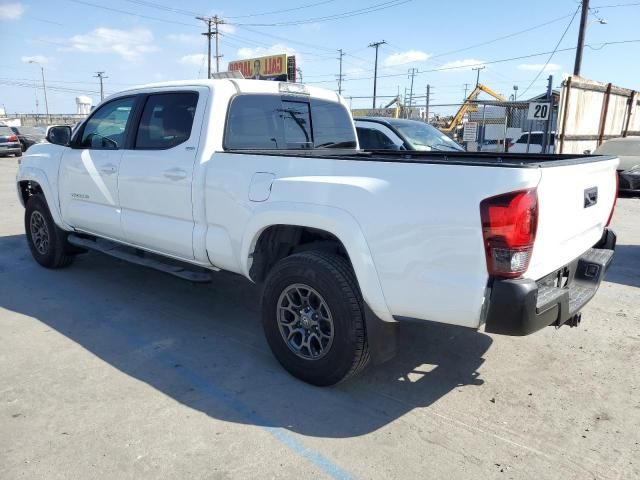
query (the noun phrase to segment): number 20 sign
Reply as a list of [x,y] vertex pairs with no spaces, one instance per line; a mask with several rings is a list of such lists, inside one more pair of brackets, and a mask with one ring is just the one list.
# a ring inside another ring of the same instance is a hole
[[550,103],[542,103],[532,102],[529,103],[527,119],[530,120],[548,120],[550,112]]

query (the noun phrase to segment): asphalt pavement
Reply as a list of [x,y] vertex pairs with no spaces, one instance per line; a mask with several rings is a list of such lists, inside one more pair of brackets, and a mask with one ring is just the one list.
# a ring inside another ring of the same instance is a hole
[[236,274],[216,273],[212,284],[198,285],[95,253],[79,256],[70,268],[53,271],[39,267],[30,256],[24,235],[23,212],[15,193],[16,158],[0,158],[0,475],[1,479],[222,479],[233,478],[492,479],[640,479],[640,198],[620,198],[613,223],[620,240],[613,266],[595,298],[584,310],[580,328],[547,329],[525,338],[501,337],[455,327],[414,323],[401,324],[399,355],[387,364],[369,369],[353,380],[328,389],[309,386],[289,376],[272,357],[260,328],[258,288]]

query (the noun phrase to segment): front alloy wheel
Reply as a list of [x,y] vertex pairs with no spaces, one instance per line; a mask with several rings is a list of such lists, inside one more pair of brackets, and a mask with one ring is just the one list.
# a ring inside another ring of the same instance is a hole
[[50,237],[46,221],[40,211],[35,210],[31,213],[30,220],[30,231],[33,244],[37,251],[42,255],[46,255],[49,249]]

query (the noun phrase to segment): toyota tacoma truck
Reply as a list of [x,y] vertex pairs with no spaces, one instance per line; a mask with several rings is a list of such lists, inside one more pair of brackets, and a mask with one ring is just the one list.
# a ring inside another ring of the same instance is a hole
[[508,335],[526,335],[548,326],[577,325],[582,307],[593,297],[612,258],[616,236],[608,228],[616,197],[616,157],[592,156],[498,154],[457,152],[362,151],[358,147],[356,130],[344,99],[331,91],[294,84],[252,80],[222,79],[155,84],[124,91],[105,99],[75,131],[60,125],[48,131],[48,144],[35,144],[22,159],[17,176],[17,192],[25,210],[26,239],[34,259],[45,268],[67,267],[78,253],[95,250],[196,282],[209,280],[216,270],[232,271],[262,285],[262,320],[268,344],[283,367],[298,378],[315,385],[330,385],[352,376],[368,364],[389,360],[396,350],[397,324],[406,319],[432,321]]

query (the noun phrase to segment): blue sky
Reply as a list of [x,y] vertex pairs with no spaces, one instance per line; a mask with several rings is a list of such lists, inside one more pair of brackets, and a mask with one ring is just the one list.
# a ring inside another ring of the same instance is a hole
[[[336,89],[338,68],[337,49],[344,49],[344,96],[371,96],[374,50],[367,44],[384,39],[388,43],[380,47],[378,96],[391,96],[409,87],[408,69],[418,69],[414,81],[415,95],[424,95],[427,82],[432,86],[432,104],[456,103],[463,98],[465,83],[475,84],[473,65],[552,51],[569,25],[559,50],[550,61],[548,54],[486,64],[480,81],[508,97],[516,84],[524,98],[544,92],[547,75],[553,74],[557,86],[565,73],[572,71],[580,14],[570,21],[579,4],[576,0],[494,1],[365,0],[346,2],[339,0],[214,1],[126,0],[8,0],[0,0],[0,103],[10,112],[35,112],[37,95],[40,114],[44,111],[39,67],[27,61],[31,59],[44,63],[50,112],[74,113],[76,95],[86,94],[99,102],[97,71],[106,71],[105,90],[109,94],[133,85],[156,81],[206,77],[205,25],[192,16],[217,14],[228,20],[220,40],[224,70],[229,60],[285,51],[297,55],[305,83]],[[640,90],[640,42],[602,45],[607,42],[640,40],[637,24],[640,17],[640,3],[629,0],[592,0],[592,10],[585,49],[582,76]],[[371,99],[352,99],[353,107],[369,107]]]

